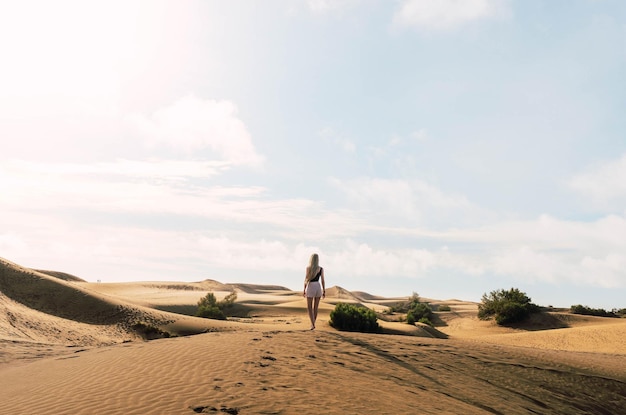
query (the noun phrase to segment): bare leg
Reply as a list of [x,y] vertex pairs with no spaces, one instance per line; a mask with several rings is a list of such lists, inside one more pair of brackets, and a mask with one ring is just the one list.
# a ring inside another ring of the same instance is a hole
[[313,302],[314,298],[310,297],[307,297],[307,305],[308,313],[311,323],[311,330],[315,328],[315,318],[313,308]]
[[313,313],[313,325],[315,328],[315,322],[317,318],[319,305],[321,298],[322,297],[316,297],[314,298]]

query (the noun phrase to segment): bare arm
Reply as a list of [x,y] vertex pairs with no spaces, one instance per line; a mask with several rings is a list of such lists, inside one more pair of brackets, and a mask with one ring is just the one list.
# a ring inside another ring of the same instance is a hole
[[325,298],[325,283],[324,274],[324,270],[322,267],[321,272],[321,282],[323,290],[322,297],[323,298]]
[[306,296],[306,290],[308,283],[307,279],[309,268],[307,267],[305,271],[304,287],[303,292],[303,296]]

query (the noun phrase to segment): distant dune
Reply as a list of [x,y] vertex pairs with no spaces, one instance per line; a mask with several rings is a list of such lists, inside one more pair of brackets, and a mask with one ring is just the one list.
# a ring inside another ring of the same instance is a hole
[[374,301],[399,301],[406,300],[406,297],[402,298],[388,298],[370,294],[366,292],[360,291],[351,291],[352,294],[356,297],[362,300],[367,302]]
[[336,300],[342,300],[345,302],[362,302],[363,300],[356,295],[349,291],[341,287],[337,286],[332,286],[334,287],[327,288],[326,293],[327,298],[331,299],[335,302],[339,302]]
[[[172,282],[89,283],[76,276],[57,271],[33,270],[0,258],[0,414],[180,414],[211,413],[250,414],[269,413],[298,414],[412,413],[429,414],[626,414],[626,320],[583,316],[562,312],[543,313],[515,328],[497,326],[494,322],[477,319],[477,304],[460,300],[430,300],[433,304],[450,306],[450,311],[436,313],[435,326],[402,324],[394,314],[379,320],[384,334],[339,333],[327,324],[335,303],[346,302],[363,305],[382,313],[403,298],[387,298],[336,286],[328,288],[320,306],[318,329],[310,332],[303,295],[280,286],[213,281]],[[221,299],[234,290],[238,295],[229,320],[221,321],[193,317],[199,299],[212,292]]]
[[86,282],[86,281],[80,278],[70,274],[62,272],[45,270],[33,270],[35,271],[44,274],[52,276],[66,281],[82,282]]

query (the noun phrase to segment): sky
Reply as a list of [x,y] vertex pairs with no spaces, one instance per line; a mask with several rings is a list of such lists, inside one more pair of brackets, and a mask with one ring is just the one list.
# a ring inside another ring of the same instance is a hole
[[493,290],[519,288],[540,306],[566,307],[576,304],[608,309],[626,307],[626,4],[619,0],[411,0],[117,1],[59,1],[1,2],[0,13],[0,257],[28,267],[68,272],[89,281],[218,281],[281,285],[300,291],[310,254],[318,252],[328,285],[386,296],[407,296],[414,292],[425,298],[476,301]]

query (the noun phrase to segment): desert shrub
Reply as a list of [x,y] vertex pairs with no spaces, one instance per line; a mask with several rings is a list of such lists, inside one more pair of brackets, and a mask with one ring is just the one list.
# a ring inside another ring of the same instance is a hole
[[440,305],[437,311],[446,312],[447,312],[451,311],[451,307],[447,305]]
[[420,302],[420,298],[417,293],[413,292],[412,296],[409,299],[408,303],[407,320],[407,324],[413,325],[416,321],[433,326],[431,320],[433,315],[432,309],[428,303],[424,303]]
[[338,303],[330,314],[330,325],[338,330],[362,332],[377,332],[380,330],[380,326],[378,325],[376,313],[372,310],[366,307],[343,303]]
[[586,306],[580,305],[572,305],[570,309],[572,313],[576,314],[596,316],[605,317],[619,317],[619,310],[614,310],[609,312],[604,309],[596,309]]
[[412,325],[416,322],[421,322],[432,326],[433,311],[431,307],[428,303],[424,303],[420,301],[420,296],[414,291],[411,296],[404,302],[397,303],[390,306],[390,312],[406,313],[406,323]]
[[226,316],[223,310],[230,308],[236,300],[237,296],[236,292],[233,291],[221,301],[218,302],[214,294],[213,293],[209,293],[198,301],[198,308],[195,316],[206,318],[213,319],[225,320]]
[[619,316],[621,317],[625,317],[626,315],[626,308],[621,308],[623,309],[613,309],[613,312]]
[[402,313],[407,311],[407,307],[408,303],[404,302],[397,302],[399,303],[395,303],[388,306],[389,307],[388,312],[389,314],[396,313]]
[[412,325],[417,321],[432,325],[430,321],[433,315],[432,310],[429,304],[425,303],[421,303],[417,302],[412,304],[407,314],[407,323]]
[[233,291],[225,297],[222,301],[218,302],[218,307],[221,309],[226,309],[232,307],[237,298],[237,292]]
[[523,321],[530,313],[527,310],[524,304],[513,302],[504,302],[501,306],[499,312],[495,314],[495,320],[497,324],[502,325]]
[[496,323],[502,325],[520,322],[527,318],[531,314],[540,311],[538,306],[532,303],[530,298],[526,294],[515,288],[508,290],[496,290],[482,296],[482,301],[478,308],[478,317],[482,319],[487,319],[491,317],[495,317]]
[[389,311],[392,312],[402,313],[406,313],[410,310],[412,305],[420,302],[420,296],[414,291],[407,301],[398,302],[389,306]]

